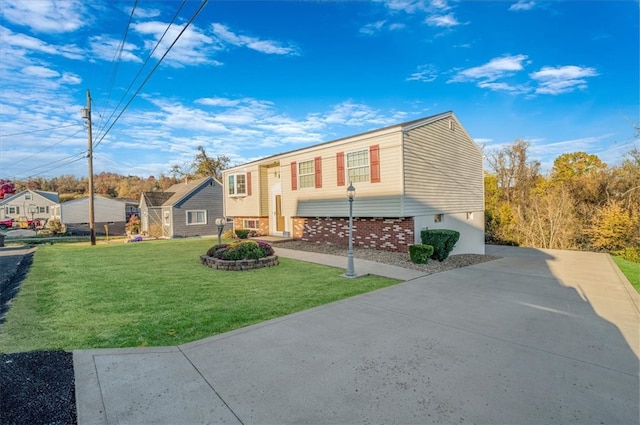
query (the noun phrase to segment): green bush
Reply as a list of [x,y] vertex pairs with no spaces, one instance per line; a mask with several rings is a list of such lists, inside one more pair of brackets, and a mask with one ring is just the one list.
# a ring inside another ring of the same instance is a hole
[[248,229],[236,229],[235,232],[236,236],[240,239],[247,239],[250,232],[250,230]]
[[255,259],[263,258],[275,254],[270,244],[262,242],[257,242],[249,240],[240,240],[242,241],[233,242],[229,244],[225,244],[215,245],[208,249],[206,255],[212,257],[225,260],[232,260]]
[[640,263],[640,246],[636,246],[634,247],[627,247],[623,249],[618,251],[612,252],[613,255],[620,257],[628,261],[635,263]]
[[410,257],[412,262],[416,264],[427,264],[429,259],[433,255],[434,247],[430,245],[419,244],[409,245],[409,251]]
[[423,245],[431,245],[434,249],[433,255],[430,257],[441,262],[447,258],[459,239],[460,235],[458,231],[446,229],[427,229],[421,231],[421,241]]

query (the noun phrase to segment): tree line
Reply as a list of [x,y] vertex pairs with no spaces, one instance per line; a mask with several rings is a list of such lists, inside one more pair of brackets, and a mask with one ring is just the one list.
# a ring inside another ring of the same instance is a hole
[[[228,157],[220,155],[214,157],[208,155],[203,146],[198,146],[193,161],[186,166],[172,165],[169,171],[170,176],[161,173],[158,178],[151,176],[147,178],[142,178],[138,176],[122,175],[115,173],[105,172],[94,175],[94,193],[107,197],[139,200],[142,192],[162,191],[185,179],[192,179],[209,176],[213,176],[220,180],[222,175],[222,170],[228,166],[230,161]],[[41,177],[11,181],[12,189],[16,192],[26,189],[57,192],[61,202],[88,196],[88,178],[77,178],[71,174],[48,179]],[[4,190],[2,184],[5,180],[0,180],[0,190]]]
[[635,148],[626,153],[618,165],[608,166],[595,155],[582,152],[565,153],[557,157],[550,172],[544,176],[540,170],[540,162],[529,158],[529,143],[523,140],[517,140],[511,144],[486,155],[489,170],[485,172],[485,213],[487,242],[553,249],[574,249],[596,251],[614,251],[640,245],[640,150]]
[[[595,155],[582,152],[565,153],[556,158],[549,174],[541,174],[540,162],[529,158],[529,142],[517,140],[511,144],[499,150],[487,153],[488,169],[485,173],[485,229],[487,242],[553,249],[573,249],[603,251],[613,251],[640,245],[640,149],[634,148],[624,155],[620,164],[609,167]],[[229,166],[229,158],[225,156],[209,156],[203,147],[199,146],[192,162],[186,167],[171,166],[170,176],[162,174],[158,177],[125,176],[113,173],[101,173],[94,176],[95,193],[104,196],[139,200],[141,193],[164,190],[183,179],[213,176],[220,180],[222,171]],[[65,175],[49,179],[41,178],[14,181],[15,190],[31,189],[58,192],[62,202],[84,196],[88,193],[88,179]]]

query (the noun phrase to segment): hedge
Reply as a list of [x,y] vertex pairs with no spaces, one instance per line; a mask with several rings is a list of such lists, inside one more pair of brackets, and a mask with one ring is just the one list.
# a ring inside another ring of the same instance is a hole
[[409,252],[411,261],[416,264],[427,264],[429,259],[433,255],[434,247],[430,245],[419,244],[409,245]]
[[460,235],[458,231],[446,229],[427,229],[421,231],[421,241],[423,245],[431,245],[435,249],[431,258],[440,261],[445,260],[453,249],[459,239]]

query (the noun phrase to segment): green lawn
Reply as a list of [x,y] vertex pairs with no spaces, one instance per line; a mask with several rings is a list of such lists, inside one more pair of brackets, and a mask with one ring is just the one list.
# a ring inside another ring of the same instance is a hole
[[344,270],[285,259],[277,267],[238,272],[212,270],[199,264],[199,256],[215,243],[215,239],[184,239],[177,240],[91,246],[74,244],[60,244],[38,247],[30,270],[18,295],[14,300],[0,335],[0,352],[40,350],[176,345],[274,318],[394,284],[395,280],[372,276],[355,279],[340,278]]
[[631,262],[619,257],[612,256],[613,259],[623,273],[634,287],[639,294],[640,292],[640,264]]

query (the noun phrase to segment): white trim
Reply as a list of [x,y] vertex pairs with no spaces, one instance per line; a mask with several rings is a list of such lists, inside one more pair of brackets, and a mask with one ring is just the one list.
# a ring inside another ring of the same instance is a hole
[[[364,183],[371,182],[371,168],[370,147],[367,147],[344,152],[344,161],[345,183]],[[362,165],[356,167],[352,167],[353,169],[366,168],[368,169],[368,178],[365,180],[353,180],[349,175],[349,154],[361,153],[359,152],[365,152],[366,154],[367,162],[366,166]]]
[[[297,161],[297,171],[298,189],[304,189],[315,188],[315,159],[313,158],[311,159]],[[300,165],[303,163],[311,163],[311,172],[304,175],[305,176],[311,176],[311,185],[307,186],[303,186],[302,183],[301,178],[303,175],[300,171]]]
[[[242,197],[247,196],[247,172],[242,172],[240,173],[231,173],[226,176],[227,180],[227,185],[226,187],[227,191],[226,195],[230,197]],[[238,192],[238,177],[243,175],[244,179],[244,192]],[[233,184],[229,184],[230,178],[233,177]],[[229,192],[233,187],[233,193]]]
[[[185,215],[186,225],[200,225],[207,224],[207,211],[205,210],[187,210],[186,212],[185,210]],[[192,215],[192,218],[198,219],[198,214],[202,212],[204,221],[189,222],[189,218],[190,214]]]

